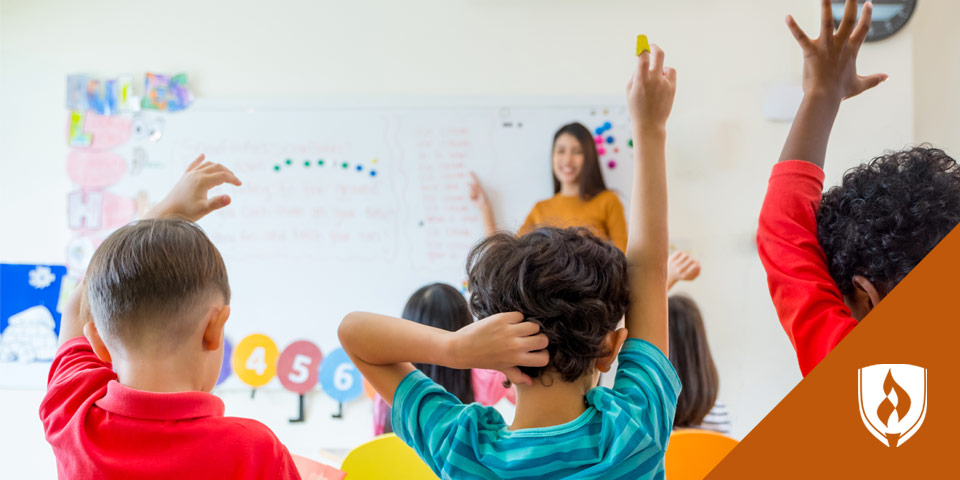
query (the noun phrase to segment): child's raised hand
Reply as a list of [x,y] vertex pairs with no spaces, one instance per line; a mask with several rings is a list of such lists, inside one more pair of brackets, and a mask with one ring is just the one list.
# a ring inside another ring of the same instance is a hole
[[231,171],[221,164],[210,162],[204,162],[205,156],[202,154],[188,166],[185,173],[164,199],[154,207],[146,214],[145,218],[158,218],[170,216],[181,216],[195,222],[211,212],[229,205],[231,200],[227,194],[208,199],[209,190],[226,182],[239,187],[242,183]]
[[668,262],[667,284],[669,288],[681,281],[690,281],[694,280],[699,276],[701,269],[701,265],[699,260],[685,252],[677,251],[670,255]]
[[786,21],[789,28],[804,52],[803,89],[806,95],[819,94],[834,98],[838,101],[853,97],[880,84],[888,78],[886,74],[875,74],[867,76],[858,75],[856,69],[857,56],[870,28],[873,7],[871,2],[865,3],[859,23],[856,19],[857,9],[857,0],[846,0],[843,18],[835,33],[831,0],[822,0],[821,32],[818,38],[812,41],[798,25],[792,16],[787,16]]
[[532,379],[521,372],[518,366],[542,367],[549,363],[549,355],[546,350],[548,343],[546,335],[539,333],[540,328],[538,324],[533,322],[525,322],[522,314],[517,311],[492,315],[460,329],[454,335],[451,347],[451,368],[478,368],[502,371],[512,383],[532,384]]
[[642,130],[646,128],[664,128],[667,120],[671,112],[676,89],[676,69],[664,67],[665,54],[659,46],[651,45],[652,53],[644,51],[638,58],[638,66],[628,82],[627,87],[628,104],[634,127]]

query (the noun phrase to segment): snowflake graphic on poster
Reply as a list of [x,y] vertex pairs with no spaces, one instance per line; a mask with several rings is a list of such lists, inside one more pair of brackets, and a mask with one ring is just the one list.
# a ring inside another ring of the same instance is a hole
[[41,289],[46,288],[52,284],[56,280],[56,276],[52,273],[50,268],[46,266],[38,266],[29,272],[29,285],[36,289]]

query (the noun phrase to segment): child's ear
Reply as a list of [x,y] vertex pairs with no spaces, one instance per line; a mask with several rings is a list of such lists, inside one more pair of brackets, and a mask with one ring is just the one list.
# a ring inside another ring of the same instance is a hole
[[95,355],[102,361],[107,363],[111,363],[112,359],[110,354],[100,336],[93,321],[87,321],[83,327],[83,333],[90,344]]
[[854,275],[851,280],[854,287],[851,309],[854,317],[861,321],[880,301],[882,297],[876,287],[871,281],[860,275]]
[[608,349],[608,354],[598,359],[596,364],[598,371],[605,373],[609,371],[621,348],[627,337],[627,330],[624,328],[620,328],[607,334],[604,340],[604,347]]
[[210,314],[209,319],[205,328],[203,336],[203,349],[210,351],[219,349],[223,344],[225,324],[229,317],[230,311],[229,304],[218,309],[214,309]]

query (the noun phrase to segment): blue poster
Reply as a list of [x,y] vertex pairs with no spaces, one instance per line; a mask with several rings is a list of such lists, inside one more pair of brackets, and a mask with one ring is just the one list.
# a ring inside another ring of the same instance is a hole
[[0,264],[0,362],[18,362],[51,361],[56,353],[61,314],[58,310],[62,283],[67,270],[64,266],[41,265]]

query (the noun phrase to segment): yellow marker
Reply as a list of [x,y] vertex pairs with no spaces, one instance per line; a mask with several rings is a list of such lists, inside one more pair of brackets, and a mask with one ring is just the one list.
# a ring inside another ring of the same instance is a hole
[[648,52],[652,51],[650,49],[648,40],[646,36],[641,34],[637,36],[637,40],[636,53],[637,56],[641,55],[644,51]]

